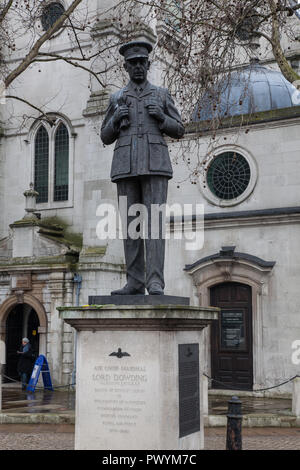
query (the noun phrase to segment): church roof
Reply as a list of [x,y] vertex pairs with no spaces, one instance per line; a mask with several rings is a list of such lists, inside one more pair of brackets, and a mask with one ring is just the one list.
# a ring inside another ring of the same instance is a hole
[[[290,107],[299,106],[300,102],[300,93],[293,84],[286,79],[281,72],[273,70],[261,65],[257,62],[253,62],[247,67],[242,70],[233,72],[228,79],[221,81],[218,85],[217,93],[207,92],[199,103],[194,112],[193,119],[194,122],[209,120],[215,117],[224,117],[241,115]],[[217,99],[211,97],[217,94]]]

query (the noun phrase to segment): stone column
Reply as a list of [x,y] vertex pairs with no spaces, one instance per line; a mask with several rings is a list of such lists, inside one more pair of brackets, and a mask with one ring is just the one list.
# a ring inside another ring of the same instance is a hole
[[64,272],[55,272],[50,274],[48,287],[51,294],[51,303],[50,324],[48,333],[49,349],[49,361],[52,372],[54,384],[61,385],[62,383],[62,370],[63,348],[63,330],[64,326],[63,322],[59,317],[57,310],[57,307],[64,305]]
[[[74,338],[75,330],[71,326],[64,322],[63,327],[63,336],[62,340],[63,344],[62,369],[62,385],[69,385],[71,382],[71,377],[74,365]],[[70,306],[73,304],[73,297],[74,285],[73,281],[74,275],[73,273],[66,273],[65,280],[66,293],[65,298],[66,300],[65,305]]]
[[29,316],[31,312],[32,308],[30,305],[25,304],[23,307],[23,322],[22,335],[23,337],[27,337],[28,335],[28,322]]
[[210,308],[173,305],[103,305],[99,307],[63,307],[59,309],[61,318],[77,330],[77,371],[75,445],[76,450],[130,450],[134,449],[173,450],[195,450],[204,448],[203,384],[201,371],[205,370],[203,337],[202,330],[213,320],[217,319],[218,309]]
[[5,345],[4,341],[0,340],[0,412],[2,409],[2,376],[5,363]]
[[298,418],[300,418],[300,377],[296,377],[293,381],[293,386],[292,405],[292,413]]

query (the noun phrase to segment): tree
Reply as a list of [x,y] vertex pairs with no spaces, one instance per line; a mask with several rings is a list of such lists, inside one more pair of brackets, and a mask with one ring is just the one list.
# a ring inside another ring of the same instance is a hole
[[[300,14],[299,0],[126,0],[112,1],[111,7],[103,11],[101,15],[88,10],[88,0],[73,0],[67,10],[61,14],[40,33],[36,32],[36,23],[46,3],[36,0],[5,0],[0,8],[0,77],[9,91],[15,82],[27,69],[31,64],[41,62],[61,61],[84,70],[99,83],[99,87],[106,89],[110,83],[109,73],[115,66],[115,60],[108,59],[107,55],[118,57],[117,46],[122,42],[138,37],[138,32],[146,27],[152,29],[157,36],[156,57],[161,63],[162,77],[166,85],[171,88],[181,106],[184,120],[189,121],[198,102],[208,95],[217,109],[220,96],[220,83],[228,83],[232,70],[239,70],[254,57],[267,58],[273,57],[284,76],[292,83],[300,80],[299,74],[293,69],[282,43],[282,38],[287,38],[291,42],[300,36],[300,23],[294,12]],[[62,54],[46,52],[42,47],[63,28],[68,31],[79,53]],[[96,23],[103,19],[117,28],[119,35],[108,36],[87,53],[83,51],[84,36],[92,34]],[[20,43],[25,55],[14,68],[7,60],[8,56],[19,52]],[[8,92],[7,97],[20,100],[37,110],[43,115],[43,110],[33,103],[28,103],[25,96],[16,96]],[[212,129],[218,129],[219,119],[216,112],[217,119],[211,122]],[[23,40],[24,30],[28,30],[27,41]],[[97,67],[92,66],[97,59]]]
[[[37,0],[8,0],[0,3],[0,84],[6,92],[6,99],[11,99],[21,101],[38,112],[42,118],[51,122],[40,106],[36,103],[28,101],[26,96],[12,95],[11,92],[17,79],[21,79],[22,75],[32,64],[45,62],[62,61],[74,67],[83,69],[98,82],[100,87],[106,88],[105,77],[102,81],[101,76],[105,76],[110,69],[104,57],[108,50],[115,47],[119,40],[109,42],[103,39],[101,48],[94,51],[84,52],[83,47],[86,37],[91,35],[93,28],[99,19],[93,11],[89,11],[89,4],[87,0],[73,0],[65,11],[59,2],[48,2]],[[74,49],[66,53],[57,53],[45,52],[45,47],[54,36],[63,30],[68,32],[69,37],[74,45]],[[94,71],[93,60],[102,55],[103,57],[103,66],[101,70]],[[43,14],[47,8],[53,8],[53,11],[49,11],[43,22]],[[74,52],[76,48],[80,53]],[[109,9],[103,15],[107,13]]]

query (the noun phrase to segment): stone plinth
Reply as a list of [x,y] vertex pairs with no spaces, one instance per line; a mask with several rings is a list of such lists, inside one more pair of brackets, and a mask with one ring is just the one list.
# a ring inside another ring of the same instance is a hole
[[203,329],[213,320],[217,319],[218,309],[174,305],[156,306],[145,305],[125,306],[105,305],[101,307],[75,308],[59,308],[61,318],[77,330],[76,422],[75,429],[75,448],[79,450],[165,450],[202,449],[204,444],[202,411],[203,405],[201,369],[205,369],[204,358]]
[[164,295],[106,295],[102,296],[97,295],[95,296],[89,296],[89,305],[105,305],[109,304],[120,305],[176,305],[187,306],[191,303],[189,297],[174,296]]

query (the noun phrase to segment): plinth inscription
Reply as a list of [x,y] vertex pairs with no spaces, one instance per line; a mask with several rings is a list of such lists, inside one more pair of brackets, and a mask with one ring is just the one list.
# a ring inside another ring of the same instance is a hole
[[91,378],[94,388],[94,408],[105,431],[109,433],[116,433],[127,434],[136,427],[140,418],[143,418],[146,404],[146,388],[148,381],[147,367],[143,366],[107,365],[95,365]]
[[180,344],[179,347],[179,425],[179,437],[183,437],[198,431],[200,430],[200,405],[199,382],[199,344]]

